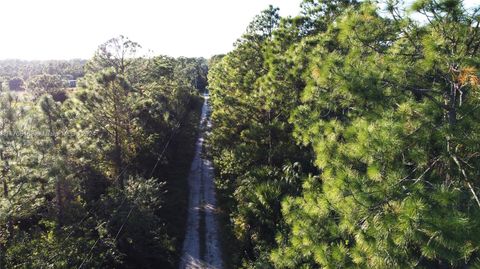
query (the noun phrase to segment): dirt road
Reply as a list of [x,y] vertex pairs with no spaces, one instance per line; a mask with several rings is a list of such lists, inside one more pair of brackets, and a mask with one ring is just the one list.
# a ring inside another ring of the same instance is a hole
[[201,131],[198,139],[196,143],[195,154],[191,167],[189,178],[189,204],[186,235],[184,240],[181,259],[179,269],[189,268],[216,269],[222,269],[223,267],[217,216],[217,207],[213,177],[213,169],[211,161],[205,158],[202,153],[203,149],[205,131],[206,127],[210,127],[210,121],[208,117],[210,108],[208,102],[208,94],[204,95],[205,100],[202,108],[201,121]]

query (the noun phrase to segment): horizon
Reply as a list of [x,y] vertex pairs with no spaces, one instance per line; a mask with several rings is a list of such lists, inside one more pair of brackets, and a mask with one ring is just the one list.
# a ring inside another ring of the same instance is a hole
[[[301,0],[250,0],[245,2],[218,0],[199,1],[189,0],[156,3],[148,0],[139,0],[133,3],[127,0],[120,1],[106,0],[98,3],[93,0],[79,2],[73,1],[66,4],[60,0],[35,1],[31,0],[21,0],[13,2],[0,2],[0,10],[22,10],[23,13],[7,12],[0,18],[0,24],[5,25],[13,23],[14,27],[5,27],[4,32],[7,41],[0,44],[0,60],[21,60],[32,61],[90,59],[101,44],[112,38],[123,35],[140,44],[143,50],[138,55],[166,55],[174,57],[202,57],[207,59],[215,55],[229,53],[234,47],[234,43],[245,30],[252,19],[270,5],[279,7],[282,17],[299,15]],[[468,7],[480,4],[480,0],[466,0],[464,4]]]
[[300,10],[300,1],[282,0],[258,0],[245,2],[218,0],[201,1],[187,0],[157,3],[146,0],[139,0],[135,2],[107,0],[100,2],[89,0],[80,2],[74,1],[67,4],[60,0],[35,1],[31,0],[21,0],[17,2],[0,2],[0,10],[22,10],[21,16],[16,12],[7,12],[0,19],[0,25],[14,24],[3,31],[7,41],[0,44],[0,59],[39,60],[54,60],[87,59],[91,58],[99,45],[112,38],[122,35],[140,44],[144,50],[143,54],[167,55],[175,57],[201,57],[208,58],[214,55],[226,53],[231,50],[236,39],[244,32],[250,21],[270,4],[279,7],[281,16],[297,15]]

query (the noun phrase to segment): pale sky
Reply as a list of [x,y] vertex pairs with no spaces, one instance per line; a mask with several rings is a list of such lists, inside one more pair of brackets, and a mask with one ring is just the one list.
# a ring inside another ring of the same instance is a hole
[[[100,44],[111,38],[122,34],[139,43],[145,48],[152,50],[154,54],[164,54],[172,56],[210,57],[215,54],[225,53],[231,50],[236,39],[242,34],[253,17],[270,4],[280,7],[281,16],[298,15],[300,0],[40,0],[0,0],[0,24],[1,30],[0,59],[10,58],[29,59],[53,59],[90,58]],[[470,6],[480,4],[480,0],[466,0]]]
[[0,0],[0,24],[1,30],[0,59],[10,58],[31,59],[53,59],[90,58],[98,46],[109,39],[122,34],[141,44],[143,48],[150,49],[156,54],[175,56],[209,57],[213,55],[230,51],[235,40],[242,34],[253,17],[270,4],[280,7],[282,15],[298,15],[300,0],[155,0],[12,0]]

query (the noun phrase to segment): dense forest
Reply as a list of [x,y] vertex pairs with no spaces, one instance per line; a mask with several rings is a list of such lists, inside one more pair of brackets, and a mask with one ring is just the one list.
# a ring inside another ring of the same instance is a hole
[[279,9],[271,5],[255,17],[228,53],[206,58],[143,56],[141,45],[121,35],[101,44],[89,59],[38,61],[0,60],[0,268],[212,268],[268,268],[480,268],[480,5],[469,7],[461,0],[383,0],[298,0],[301,12],[296,16],[281,17]]
[[[200,105],[200,92],[205,89],[208,69],[206,60],[199,58],[144,57],[137,55],[140,45],[121,35],[101,45],[90,60],[33,62],[10,60],[0,62],[0,75],[3,81],[0,99],[0,125],[1,129],[0,150],[0,268],[172,268],[177,264],[186,212],[187,188],[186,177],[195,141]],[[69,80],[78,80],[75,86],[65,84]]]
[[212,102],[212,133],[209,139],[209,152],[213,158],[216,171],[218,194],[224,212],[226,261],[231,268],[480,268],[480,147],[480,73],[480,7],[466,9],[461,0],[417,0],[407,5],[395,0],[381,2],[346,0],[303,0],[299,17],[281,18],[278,8],[270,7],[255,18],[236,43],[233,52],[210,59],[209,86]]

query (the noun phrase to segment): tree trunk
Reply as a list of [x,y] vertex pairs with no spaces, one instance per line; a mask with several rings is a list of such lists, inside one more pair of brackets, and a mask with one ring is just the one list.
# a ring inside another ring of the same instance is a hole
[[122,150],[121,148],[119,134],[117,130],[115,130],[115,141],[114,158],[116,174],[117,180],[118,180],[119,188],[123,190],[124,188],[124,180],[122,168],[123,164],[122,157]]

